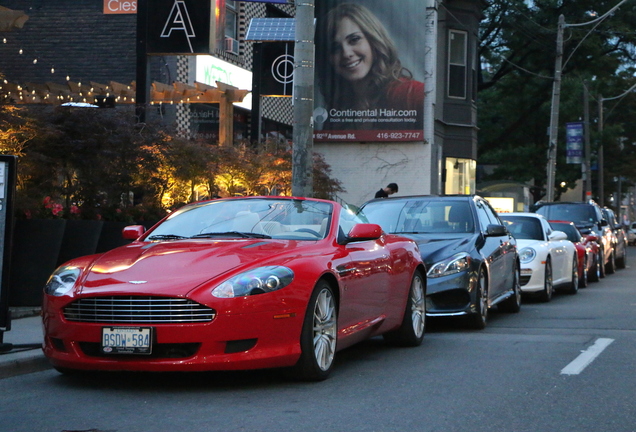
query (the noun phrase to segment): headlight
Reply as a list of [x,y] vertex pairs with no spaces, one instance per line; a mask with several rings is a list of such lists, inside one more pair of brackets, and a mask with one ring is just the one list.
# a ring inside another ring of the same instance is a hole
[[428,272],[428,277],[438,277],[445,276],[461,272],[469,269],[471,261],[471,259],[469,255],[465,253],[461,253],[433,265]]
[[44,293],[55,296],[62,296],[69,292],[74,286],[80,274],[80,269],[76,267],[63,266],[57,269],[49,278],[44,288]]
[[236,276],[226,281],[217,287],[212,292],[213,296],[219,298],[231,298],[268,293],[281,289],[288,285],[292,282],[294,275],[291,269],[281,266],[267,266],[251,270]]
[[525,263],[531,262],[536,256],[536,252],[533,248],[529,247],[527,247],[520,250],[519,253],[520,262]]

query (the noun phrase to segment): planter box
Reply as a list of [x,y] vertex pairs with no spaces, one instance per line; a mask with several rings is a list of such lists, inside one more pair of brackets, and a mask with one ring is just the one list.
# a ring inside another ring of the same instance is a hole
[[58,266],[71,259],[86,255],[90,255],[96,253],[99,240],[101,235],[104,222],[95,220],[67,220],[63,239],[58,259]]
[[34,219],[32,220],[16,220],[14,231],[13,246],[12,250],[9,291],[9,306],[41,306],[42,302],[43,288],[49,277],[57,266],[67,220],[58,219]]

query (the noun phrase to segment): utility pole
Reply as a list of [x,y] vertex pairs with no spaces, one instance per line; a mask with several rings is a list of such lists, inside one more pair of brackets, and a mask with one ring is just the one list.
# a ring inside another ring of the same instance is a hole
[[296,2],[295,42],[294,61],[293,126],[292,173],[292,195],[302,197],[313,197],[313,129],[314,87],[314,23],[315,9],[314,0],[300,0]]
[[553,88],[549,137],[548,158],[547,171],[546,198],[548,202],[554,201],[554,193],[557,155],[557,146],[559,111],[561,82],[563,51],[563,35],[565,24],[564,14],[560,14],[558,21],[556,55]]
[[598,174],[598,190],[599,204],[604,207],[604,166],[603,143],[603,129],[604,125],[603,106],[603,99],[602,95],[598,95],[598,121],[599,143],[597,156]]
[[583,201],[587,202],[591,199],[592,193],[591,159],[590,130],[589,94],[589,90],[587,86],[587,81],[584,84],[584,133],[585,147],[584,168],[585,183]]
[[427,193],[442,195],[443,177],[442,156],[443,150],[440,144],[436,143],[435,134],[436,77],[437,57],[438,21],[438,0],[428,0],[426,5],[425,20],[424,26],[426,30],[424,40],[425,50],[423,62],[425,67],[424,84],[426,95],[425,95],[423,111],[423,126],[424,140],[428,147],[430,158],[430,185]]

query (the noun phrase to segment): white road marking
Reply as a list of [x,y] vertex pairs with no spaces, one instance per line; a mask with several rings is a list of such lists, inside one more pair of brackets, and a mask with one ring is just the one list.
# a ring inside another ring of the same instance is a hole
[[595,343],[586,350],[581,352],[579,356],[564,368],[560,371],[562,375],[575,375],[579,374],[614,341],[614,339],[606,338],[600,338],[595,341]]

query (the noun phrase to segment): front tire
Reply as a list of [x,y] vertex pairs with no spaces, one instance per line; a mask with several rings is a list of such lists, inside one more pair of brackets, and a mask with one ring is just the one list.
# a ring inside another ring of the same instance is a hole
[[328,377],[332,369],[335,358],[337,338],[337,315],[336,304],[333,289],[325,280],[318,282],[310,299],[304,321],[301,336],[301,355],[292,373],[296,378],[307,381],[322,381]]
[[399,346],[407,346],[412,347],[421,345],[425,333],[426,311],[426,295],[425,280],[420,271],[418,269],[413,276],[410,288],[403,320],[401,326],[396,330],[387,333],[383,335],[386,342],[392,345]]
[[551,301],[553,294],[554,288],[553,288],[551,260],[548,258],[545,265],[544,278],[544,287],[543,291],[539,295],[539,299],[543,302],[547,302]]
[[468,317],[470,327],[479,330],[484,329],[486,326],[488,314],[488,282],[484,268],[480,268],[475,289],[476,293],[474,313]]

